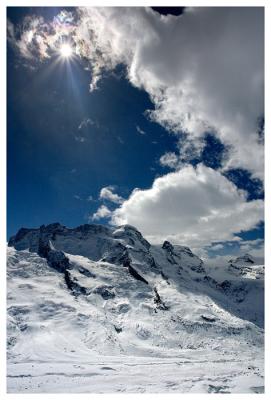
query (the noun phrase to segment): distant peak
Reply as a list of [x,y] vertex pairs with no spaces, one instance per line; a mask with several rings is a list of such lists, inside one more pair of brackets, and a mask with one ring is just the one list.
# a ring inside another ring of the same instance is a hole
[[245,254],[240,256],[235,259],[233,259],[229,260],[230,265],[231,264],[244,263],[254,264],[255,262],[254,258],[248,253]]
[[164,242],[162,246],[162,248],[168,251],[172,251],[174,250],[174,246],[168,241],[167,240],[165,241]]
[[40,226],[40,230],[48,231],[52,231],[57,229],[62,228],[62,229],[66,228],[66,227],[62,225],[58,222],[54,222],[56,223],[52,223],[47,225],[42,225]]

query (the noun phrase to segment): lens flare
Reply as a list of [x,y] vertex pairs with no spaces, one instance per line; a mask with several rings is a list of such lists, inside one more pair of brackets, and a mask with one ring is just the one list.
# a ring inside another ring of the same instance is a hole
[[67,58],[71,57],[73,52],[72,47],[67,43],[63,44],[60,48],[60,53],[62,57]]

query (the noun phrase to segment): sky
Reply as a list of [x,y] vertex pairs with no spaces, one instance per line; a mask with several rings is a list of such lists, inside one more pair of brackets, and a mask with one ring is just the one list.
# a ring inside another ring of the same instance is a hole
[[[176,244],[187,245],[202,257],[212,257],[238,255],[248,252],[259,257],[263,256],[264,216],[264,8],[223,8],[143,8],[75,8],[9,7],[7,13],[7,197],[7,215],[8,237],[22,227],[35,227],[57,221],[70,227],[86,223],[101,223],[115,226],[126,223],[136,226],[151,243],[161,243],[166,239]],[[64,43],[72,53],[66,58],[61,50]]]

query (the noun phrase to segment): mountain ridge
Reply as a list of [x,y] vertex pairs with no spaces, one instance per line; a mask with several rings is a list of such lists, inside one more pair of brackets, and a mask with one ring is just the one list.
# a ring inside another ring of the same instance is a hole
[[[200,359],[204,353],[209,361],[212,353],[216,353],[233,359],[242,357],[261,366],[263,342],[263,275],[236,274],[229,270],[227,265],[221,270],[211,270],[185,246],[173,245],[167,240],[160,246],[150,244],[134,226],[126,225],[115,228],[88,224],[69,229],[57,223],[33,229],[22,228],[8,242],[8,357],[12,371],[18,363],[23,366],[28,362],[41,363],[64,362],[70,364],[75,357],[77,363],[88,363],[89,358],[106,357],[144,357],[173,359],[187,356]],[[31,339],[31,347],[26,345]]]

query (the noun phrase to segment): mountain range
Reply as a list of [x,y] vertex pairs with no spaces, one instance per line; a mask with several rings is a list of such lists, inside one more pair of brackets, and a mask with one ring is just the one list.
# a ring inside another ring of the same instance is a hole
[[8,392],[115,392],[119,391],[136,392],[247,392],[258,393],[263,391],[264,383],[263,369],[264,321],[264,265],[258,265],[253,257],[248,254],[232,259],[222,267],[209,267],[187,247],[173,244],[167,241],[160,245],[151,245],[134,226],[126,225],[115,227],[87,224],[72,229],[57,223],[33,229],[22,228],[8,241],[7,258],[7,322]]

